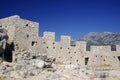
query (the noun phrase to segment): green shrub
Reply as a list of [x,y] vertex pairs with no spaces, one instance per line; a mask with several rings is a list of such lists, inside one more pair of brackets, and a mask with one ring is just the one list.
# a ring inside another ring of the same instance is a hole
[[31,71],[30,76],[35,76],[35,73],[34,75]]

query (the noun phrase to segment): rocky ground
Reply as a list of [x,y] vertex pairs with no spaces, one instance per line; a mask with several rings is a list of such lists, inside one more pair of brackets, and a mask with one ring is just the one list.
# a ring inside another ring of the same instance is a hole
[[[44,54],[45,55],[38,55],[36,56],[34,55],[30,52],[25,51],[20,53],[17,55],[22,54],[21,59],[16,62],[18,63],[14,63],[2,62],[0,68],[0,80],[120,80],[120,71],[114,71],[116,70],[108,71],[99,71],[88,68],[84,66],[81,66],[69,64],[62,64],[56,63],[56,59],[54,57],[50,56],[48,58],[48,56]],[[20,56],[19,57],[20,59]]]
[[[24,74],[20,72],[15,72],[3,77],[1,77],[1,80],[120,80],[119,74],[120,76],[120,71],[111,71],[107,72],[97,71],[91,70],[87,70],[83,68],[79,69],[77,67],[70,65],[56,65],[54,64],[55,67],[57,67],[57,69],[55,68],[49,68],[37,70],[40,72],[38,74],[30,73],[29,76],[25,76],[28,75],[24,73]],[[32,71],[31,69],[30,71]]]

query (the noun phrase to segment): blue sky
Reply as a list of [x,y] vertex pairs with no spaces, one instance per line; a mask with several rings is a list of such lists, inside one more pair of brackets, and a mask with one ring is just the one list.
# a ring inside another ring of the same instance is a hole
[[38,22],[40,23],[40,33],[39,33],[42,37],[42,33],[45,31],[49,31],[56,32],[56,39],[58,40],[61,34],[62,35],[67,35],[72,36],[72,39],[77,39],[81,37],[90,32],[113,32],[117,33],[120,32],[120,0],[0,0],[0,18],[9,17],[7,16],[16,15],[22,16],[20,17],[23,18]]

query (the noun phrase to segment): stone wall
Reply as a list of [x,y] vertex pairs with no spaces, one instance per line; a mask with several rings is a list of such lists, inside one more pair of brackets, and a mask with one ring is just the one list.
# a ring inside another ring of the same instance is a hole
[[7,30],[7,34],[9,37],[8,43],[11,44],[11,42],[13,42],[15,35],[15,29],[16,23],[20,17],[15,15],[16,16],[12,16],[7,18],[0,19],[0,27],[1,27]]
[[[43,38],[45,42],[43,43],[45,46],[46,52],[50,55],[57,57],[58,59],[64,61],[62,62],[69,61],[71,65],[72,64],[86,65],[94,67],[94,66],[99,67],[105,67],[118,68],[120,65],[120,60],[118,58],[120,55],[119,48],[120,48],[117,44],[116,49],[116,51],[111,51],[111,46],[91,46],[90,51],[86,51],[86,42],[84,41],[77,41],[75,46],[71,46],[70,43],[71,40],[69,36],[61,36],[61,38],[60,42],[55,42],[55,34],[51,32],[45,32],[46,34],[42,36],[44,37]],[[46,35],[47,33],[49,35]],[[48,38],[45,37],[47,36]]]
[[120,45],[117,45],[116,47],[116,51],[111,51],[111,46],[91,46],[89,51],[86,50],[86,42],[84,41],[77,41],[75,42],[75,46],[71,46],[71,37],[69,36],[61,36],[60,42],[56,42],[55,39],[55,33],[53,32],[45,32],[43,33],[43,37],[39,37],[38,35],[39,25],[38,23],[23,19],[22,19],[18,16],[13,16],[11,17],[5,18],[0,20],[0,26],[6,29],[8,32],[9,39],[8,40],[9,43],[13,42],[15,47],[15,50],[13,54],[15,61],[15,58],[19,58],[15,56],[19,51],[23,51],[25,50],[34,52],[32,53],[37,53],[36,55],[40,54],[44,54],[44,53],[50,56],[52,56],[56,57],[56,59],[61,61],[66,64],[69,62],[69,64],[73,64],[84,65],[94,68],[110,67],[111,68],[119,68],[120,66]]

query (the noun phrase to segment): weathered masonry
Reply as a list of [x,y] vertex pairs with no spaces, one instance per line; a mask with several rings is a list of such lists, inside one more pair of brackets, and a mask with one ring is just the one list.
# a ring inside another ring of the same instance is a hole
[[38,34],[39,24],[36,22],[29,21],[29,20],[22,19],[18,16],[17,15],[9,17],[1,19],[0,20],[0,27],[1,27],[7,30],[8,37],[7,44],[15,48],[13,49],[11,49],[11,53],[9,52],[6,54],[10,54],[13,63],[14,62],[17,60],[18,60],[22,59],[18,57],[22,54],[18,54],[23,51],[33,51],[36,55],[40,54],[44,54],[44,53],[48,55],[56,57],[56,59],[61,61],[64,63],[74,64],[88,66],[94,68],[104,68],[108,69],[108,68],[112,69],[116,69],[120,68],[120,45],[116,45],[116,51],[112,51],[111,48],[111,46],[91,46],[90,51],[87,51],[86,48],[86,42],[84,41],[77,41],[75,42],[75,46],[71,46],[71,37],[69,36],[61,36],[61,38],[60,42],[56,42],[55,39],[55,33],[53,32],[45,32],[43,33],[43,37],[39,37]]

